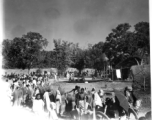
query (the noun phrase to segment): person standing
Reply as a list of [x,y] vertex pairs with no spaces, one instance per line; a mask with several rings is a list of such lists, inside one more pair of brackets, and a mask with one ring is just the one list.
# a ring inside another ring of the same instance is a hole
[[84,88],[81,88],[81,91],[79,95],[79,107],[81,115],[84,114],[85,114],[86,111],[88,107],[88,103],[86,101],[86,94],[84,92]]
[[96,109],[103,106],[102,103],[101,99],[99,95],[95,90],[95,88],[92,89],[92,93],[93,97],[92,95],[94,101],[94,105]]
[[[139,108],[138,109],[138,105],[135,104],[138,103],[136,98],[134,94],[133,93],[132,87],[126,87],[124,91],[124,94],[126,98],[128,101],[130,107],[129,111],[127,115],[128,118],[130,118],[130,113],[133,113],[136,119],[138,119],[138,117],[136,113],[137,113]],[[138,101],[139,101],[139,100],[138,99]],[[139,106],[140,106],[140,105],[139,104]]]
[[44,94],[43,96],[46,109],[49,113],[49,118],[53,118],[51,119],[56,120],[58,119],[56,112],[55,111],[56,108],[54,103],[53,105],[53,101],[52,103],[49,98],[49,94],[50,90],[48,89]]
[[57,73],[58,72],[54,73],[54,78],[56,82],[57,80]]
[[55,99],[56,107],[56,111],[58,115],[60,114],[59,111],[60,113],[59,109],[60,111],[61,101],[62,103],[61,98],[61,94],[59,90],[59,87],[58,90],[56,92],[57,96],[56,94],[56,101]]
[[131,107],[135,106],[137,99],[134,94],[132,88],[133,87],[126,87],[124,91],[124,96],[125,94],[126,98],[128,101],[130,105],[130,107]]
[[70,80],[70,75],[68,70],[67,75],[67,79]]
[[42,99],[41,100],[41,95],[40,94],[36,94],[36,96],[34,100],[33,101],[33,107],[32,108],[33,112],[39,115],[43,115],[44,111],[44,103]]

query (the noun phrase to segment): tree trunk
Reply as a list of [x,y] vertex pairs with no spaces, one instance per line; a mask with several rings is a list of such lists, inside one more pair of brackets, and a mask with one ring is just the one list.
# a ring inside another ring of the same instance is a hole
[[105,77],[105,62],[104,64],[104,79]]
[[144,64],[142,70],[144,81],[144,86],[143,84],[144,90],[145,92],[145,73],[144,66],[145,68]]
[[113,79],[113,69],[111,65],[112,71],[112,81]]
[[145,74],[144,76],[144,92],[145,90]]
[[80,77],[82,69],[81,71],[79,68],[79,76],[77,77]]
[[138,63],[136,64],[139,65],[139,63],[137,59],[134,60]]
[[28,74],[29,76],[30,69],[29,67],[28,70]]

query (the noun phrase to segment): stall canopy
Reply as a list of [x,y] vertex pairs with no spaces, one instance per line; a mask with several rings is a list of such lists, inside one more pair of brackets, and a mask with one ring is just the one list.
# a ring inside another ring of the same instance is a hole
[[74,68],[68,68],[67,67],[66,72],[79,72],[78,69]]
[[58,72],[57,68],[50,68],[50,72],[58,73],[56,72]]
[[82,70],[82,74],[83,72],[87,72],[89,74],[87,75],[95,74],[95,69],[90,68],[86,68]]

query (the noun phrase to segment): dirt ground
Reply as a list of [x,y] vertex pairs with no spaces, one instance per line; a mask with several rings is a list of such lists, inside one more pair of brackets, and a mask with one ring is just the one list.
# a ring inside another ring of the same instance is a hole
[[87,89],[88,90],[92,90],[90,89],[94,88],[98,91],[99,89],[108,90],[116,89],[121,90],[125,88],[127,86],[131,86],[132,84],[132,82],[111,82],[99,80],[95,81],[90,81],[87,83],[70,82],[66,81],[61,81],[54,83],[53,84],[53,85],[55,88],[59,86],[63,88],[66,92],[72,90],[76,85]]

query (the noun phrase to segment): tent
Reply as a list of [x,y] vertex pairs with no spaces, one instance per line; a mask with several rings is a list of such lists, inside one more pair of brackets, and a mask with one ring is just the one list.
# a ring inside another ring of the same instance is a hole
[[74,68],[68,68],[67,67],[66,72],[79,72],[78,69]]
[[59,72],[58,71],[58,69],[56,68],[50,68],[49,71],[55,73]]
[[89,76],[90,75],[95,74],[95,69],[90,68],[86,68],[82,70],[82,73],[87,72]]

